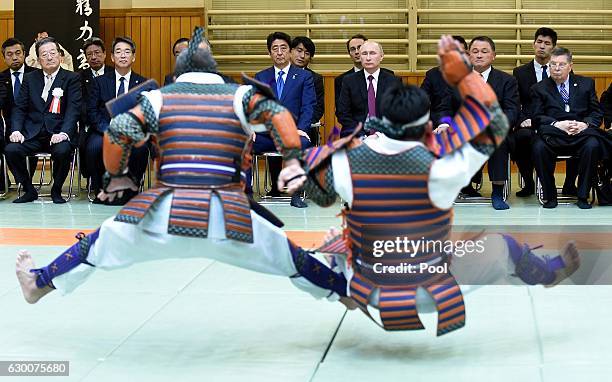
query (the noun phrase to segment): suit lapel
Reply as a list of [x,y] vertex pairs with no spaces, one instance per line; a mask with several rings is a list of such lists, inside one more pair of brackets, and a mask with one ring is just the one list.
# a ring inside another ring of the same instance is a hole
[[[358,72],[355,73],[357,73],[356,78],[360,94],[361,94],[361,98],[364,100],[366,105],[367,105],[368,100],[367,93],[367,88],[364,71],[363,69]],[[380,74],[379,76],[379,81],[380,79]]]
[[295,86],[296,82],[298,81],[297,78],[303,74],[298,72],[298,70],[302,70],[303,69],[298,69],[293,66],[290,66],[288,71],[283,89],[281,96],[281,101],[283,101],[292,90]]
[[572,73],[570,73],[569,76],[569,84],[568,82],[569,90],[568,88],[569,96],[569,101],[570,111],[574,110],[575,102],[577,97],[576,97],[579,87],[579,85],[576,79]]
[[[8,71],[2,81],[6,87],[8,91],[8,96],[11,98],[9,99],[13,99],[13,94],[12,75],[9,68],[6,70]],[[25,80],[25,75],[23,75],[23,76]],[[24,82],[22,81],[21,81],[22,83]]]
[[130,78],[129,84],[128,86],[128,90],[133,88],[134,87],[138,86],[141,82],[140,78],[136,73],[132,72]]
[[[379,73],[378,81],[377,81],[375,101],[376,110],[376,114],[380,116],[380,102],[382,94],[386,88],[387,84],[387,77],[385,72],[381,69]],[[366,90],[366,101],[367,99],[367,88]]]
[[528,73],[528,75],[529,87],[533,86],[532,85],[537,83],[537,77],[536,75],[534,61],[532,61],[534,60],[530,61],[528,68],[529,68]]
[[[47,109],[53,99],[53,89],[58,88],[62,88],[64,81],[65,77],[65,73],[64,69],[60,69],[55,78],[49,90],[49,94],[48,95],[47,100],[45,103],[45,109]],[[43,78],[43,88],[44,86],[44,76]],[[42,90],[41,88],[41,92],[42,94]]]
[[565,105],[554,80],[553,81],[550,77],[545,80],[550,93],[552,94],[554,99],[557,101],[558,105],[560,105],[561,109],[565,109]]

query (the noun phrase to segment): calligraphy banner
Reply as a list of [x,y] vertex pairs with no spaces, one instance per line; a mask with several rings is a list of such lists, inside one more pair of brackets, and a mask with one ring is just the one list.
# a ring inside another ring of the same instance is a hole
[[81,56],[81,50],[84,40],[93,36],[99,36],[100,0],[55,0],[51,1],[29,0],[16,0],[14,4],[15,36],[24,42],[28,48],[34,43],[38,32],[46,31],[48,35],[54,37],[72,56],[75,70],[86,65],[84,54]]

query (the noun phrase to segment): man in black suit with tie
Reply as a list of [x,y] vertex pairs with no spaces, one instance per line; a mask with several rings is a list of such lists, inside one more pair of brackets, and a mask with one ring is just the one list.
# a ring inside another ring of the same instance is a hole
[[[441,73],[439,65],[426,72],[424,80],[420,87],[428,94],[431,104],[430,109],[431,115],[431,119],[435,127],[434,134],[448,127],[448,124],[442,122],[443,117],[452,117],[458,109],[452,110],[447,98],[450,93],[452,93],[452,89],[444,79]],[[453,39],[459,42],[466,53],[468,50],[467,43],[463,37],[458,35],[453,35]]]
[[[313,78],[316,97],[316,102],[313,113],[311,124],[314,124],[320,121],[323,116],[325,103],[324,94],[324,83],[323,76],[309,68],[308,66],[315,53],[315,45],[311,39],[305,36],[297,36],[291,40],[291,46],[290,55],[292,64],[310,72]],[[311,132],[311,142],[317,142],[318,132],[313,129]]]
[[394,76],[392,72],[381,69],[380,64],[383,60],[384,54],[382,47],[379,43],[370,40],[363,43],[360,49],[360,58],[363,69],[357,72],[345,76],[342,82],[342,90],[336,112],[337,119],[342,126],[341,135],[343,137],[351,134],[359,123],[363,122],[370,116],[381,117],[380,97],[386,89],[401,83],[400,79]]
[[77,142],[77,125],[81,109],[81,92],[79,75],[61,68],[60,67],[59,45],[53,37],[47,37],[38,41],[35,51],[42,69],[28,73],[25,77],[20,89],[12,114],[10,141],[5,150],[7,162],[17,181],[23,185],[24,194],[13,202],[18,203],[30,202],[37,199],[38,195],[31,182],[26,165],[26,157],[38,152],[50,152],[54,164],[51,196],[54,203],[66,203],[61,196],[62,186],[68,174],[72,151]]
[[525,184],[524,188],[515,194],[519,197],[527,197],[534,194],[535,188],[533,177],[534,166],[532,156],[532,143],[535,133],[531,120],[532,104],[530,90],[533,85],[549,77],[550,70],[548,66],[551,53],[557,42],[557,33],[553,29],[542,27],[537,30],[534,35],[534,59],[529,62],[514,69],[513,76],[517,79],[521,106],[521,111],[517,126],[513,126],[508,138],[512,157],[516,162]]
[[355,34],[347,40],[346,45],[347,51],[353,63],[353,67],[348,70],[335,78],[334,80],[335,98],[335,105],[336,111],[339,104],[339,100],[342,88],[342,82],[345,76],[359,71],[363,69],[360,58],[360,49],[362,44],[367,41],[367,37],[362,34]]
[[[108,128],[111,118],[105,106],[107,102],[118,96],[128,92],[128,90],[143,83],[146,79],[131,70],[135,60],[136,48],[135,43],[127,37],[117,37],[113,42],[111,56],[115,69],[95,78],[87,104],[88,123],[89,127],[88,138],[85,144],[85,152],[87,171],[91,179],[90,184],[92,190],[97,194],[102,187],[102,177],[105,171],[102,152],[103,140],[104,133]],[[149,144],[131,150],[129,169],[136,179],[141,179],[147,167],[149,155]],[[129,190],[115,204],[125,204],[135,193]]]
[[[25,45],[19,40],[14,38],[10,38],[2,43],[2,52],[4,60],[8,68],[0,73],[0,108],[3,118],[0,118],[0,155],[1,155],[7,142],[9,141],[11,118],[11,113],[26,73],[36,70],[37,69],[25,65]],[[4,170],[0,162],[0,192],[4,192],[5,185],[4,182]],[[32,160],[32,164],[37,163]]]
[[533,104],[532,117],[532,124],[537,130],[533,146],[533,156],[537,175],[542,183],[545,202],[543,208],[555,208],[557,204],[557,196],[554,177],[555,162],[558,155],[570,155],[578,157],[578,173],[577,206],[582,209],[592,208],[587,200],[592,181],[595,174],[597,164],[603,153],[603,148],[597,136],[603,115],[597,98],[593,79],[572,74],[572,53],[566,48],[556,48],[552,51],[549,65],[551,70],[549,79],[543,80],[531,88],[531,96]]
[[608,130],[612,128],[612,81],[607,90],[603,92],[600,100],[602,109],[604,114],[604,129]]
[[[514,77],[500,70],[494,68],[492,64],[496,57],[494,40],[486,36],[477,36],[470,41],[469,48],[469,57],[475,71],[493,88],[502,109],[508,120],[510,126],[515,125],[519,117],[520,109],[517,82]],[[509,152],[507,139],[497,148],[488,161],[488,167],[489,177],[492,183],[491,203],[494,209],[499,210],[509,209],[508,205],[503,199],[504,182],[508,181],[508,162]],[[451,108],[458,108],[461,101],[459,94],[455,89]],[[471,184],[461,191],[468,194],[476,193]],[[475,175],[475,178],[482,178],[482,176]]]

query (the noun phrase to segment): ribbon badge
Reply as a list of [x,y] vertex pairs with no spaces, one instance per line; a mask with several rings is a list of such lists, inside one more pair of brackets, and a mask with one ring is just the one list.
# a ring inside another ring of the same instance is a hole
[[61,97],[64,95],[63,89],[59,88],[54,88],[52,92],[53,99],[50,106],[49,111],[50,113],[54,113],[58,114],[61,112],[60,107],[61,103],[60,102]]

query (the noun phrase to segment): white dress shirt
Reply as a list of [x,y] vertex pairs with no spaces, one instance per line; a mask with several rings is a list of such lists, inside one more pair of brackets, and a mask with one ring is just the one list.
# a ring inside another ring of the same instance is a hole
[[44,85],[43,90],[41,96],[45,101],[47,101],[49,96],[49,92],[52,91],[51,87],[61,67],[60,65],[56,71],[51,74],[50,75],[43,71]]
[[20,84],[23,84],[24,77],[25,71],[25,65],[26,64],[22,65],[20,69],[16,71],[12,71],[14,70],[10,69],[11,80],[12,82],[13,93],[14,95],[14,89],[16,78],[14,74],[16,72],[20,73],[19,74],[18,77],[19,75]]
[[130,71],[125,75],[121,76],[123,75],[119,74],[115,69],[116,81],[115,93],[116,95],[119,90],[119,88],[121,83],[120,78],[123,77],[125,78],[124,87],[124,94],[128,92],[129,88],[129,84],[131,75],[131,71]]
[[[539,82],[542,80],[542,76],[543,70],[542,65],[535,60],[533,60],[536,77],[537,82]],[[550,68],[547,64],[547,76],[550,77]]]
[[492,66],[489,66],[489,68],[483,72],[481,73],[479,73],[482,77],[485,82],[488,82],[488,78],[491,72],[492,68]]
[[275,66],[274,65],[275,77],[274,76],[275,81],[278,79],[279,73],[282,69],[283,73],[282,77],[283,79],[283,83],[286,84],[287,82],[287,77],[289,69],[291,64],[288,64],[287,66],[281,69],[280,69]]

